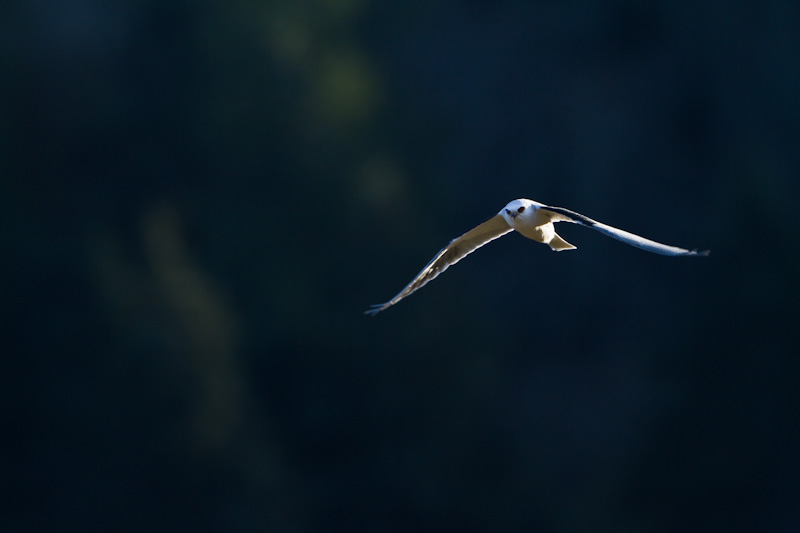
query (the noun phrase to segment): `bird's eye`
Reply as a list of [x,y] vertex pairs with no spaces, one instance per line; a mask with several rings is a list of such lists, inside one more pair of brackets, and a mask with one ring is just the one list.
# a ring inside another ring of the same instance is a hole
[[518,214],[519,213],[521,213],[525,210],[525,206],[522,206],[517,209]]
[[505,209],[505,212],[508,214],[510,214],[510,210],[509,209]]

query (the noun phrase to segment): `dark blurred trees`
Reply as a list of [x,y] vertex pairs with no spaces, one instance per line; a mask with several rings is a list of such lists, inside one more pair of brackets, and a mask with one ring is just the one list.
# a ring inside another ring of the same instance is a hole
[[[84,2],[13,2],[1,8],[0,145],[7,345],[2,384],[5,446],[3,522],[13,530],[155,529],[400,530],[427,528],[549,530],[793,529],[797,523],[796,320],[798,226],[791,201],[798,196],[798,8],[791,2],[769,2],[756,7],[652,3],[437,2],[433,3],[318,2],[140,2],[105,6]],[[667,243],[713,248],[709,261],[684,261],[647,255],[576,227],[562,230],[579,251],[557,255],[513,235],[491,244],[402,304],[371,320],[360,312],[395,293],[446,241],[520,196],[564,206]]]

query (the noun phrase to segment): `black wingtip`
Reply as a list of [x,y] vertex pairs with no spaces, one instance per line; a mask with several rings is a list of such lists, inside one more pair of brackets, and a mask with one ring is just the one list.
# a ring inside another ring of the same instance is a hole
[[370,316],[374,316],[376,315],[390,306],[386,304],[375,304],[369,307],[371,308],[365,311],[364,310],[364,314]]

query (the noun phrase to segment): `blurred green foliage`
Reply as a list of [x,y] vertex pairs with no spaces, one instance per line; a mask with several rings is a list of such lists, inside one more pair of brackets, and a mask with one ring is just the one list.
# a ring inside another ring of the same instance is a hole
[[[675,3],[415,2],[392,5],[364,0],[90,3],[8,2],[1,8],[0,171],[6,346],[1,383],[5,445],[3,524],[10,530],[180,529],[305,531],[508,530],[792,530],[798,522],[796,311],[799,226],[793,213],[799,171],[800,10],[791,2],[718,7]],[[563,232],[580,250],[558,255],[514,235],[490,244],[403,303],[373,319],[361,315],[367,305],[393,296],[440,247],[517,196],[563,206],[665,242],[713,249],[707,262],[653,257],[576,227]]]

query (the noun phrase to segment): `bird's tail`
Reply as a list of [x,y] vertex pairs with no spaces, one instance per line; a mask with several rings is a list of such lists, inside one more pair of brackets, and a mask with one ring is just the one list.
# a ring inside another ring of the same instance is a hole
[[552,250],[557,251],[561,251],[575,249],[577,247],[569,243],[560,237],[559,235],[555,234],[548,244]]

